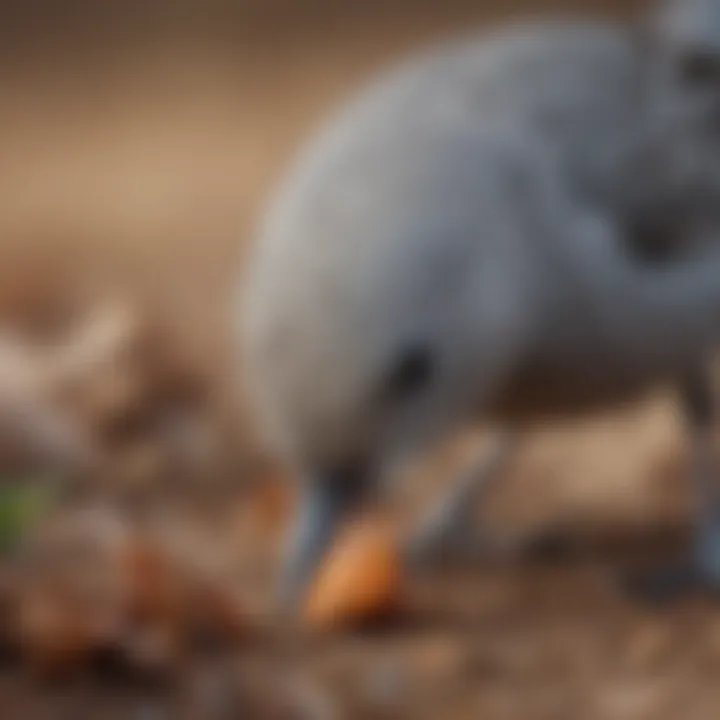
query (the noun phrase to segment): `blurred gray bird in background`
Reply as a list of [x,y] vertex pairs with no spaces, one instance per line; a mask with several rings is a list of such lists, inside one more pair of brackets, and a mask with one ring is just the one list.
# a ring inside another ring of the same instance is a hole
[[[508,440],[536,422],[571,417],[630,402],[668,381],[680,385],[699,455],[705,454],[713,404],[705,369],[720,340],[720,167],[720,0],[678,0],[659,7],[635,27],[564,19],[513,26],[489,35],[450,43],[410,61],[371,85],[331,119],[297,161],[268,210],[242,286],[240,337],[248,389],[268,440],[299,476],[304,495],[290,535],[279,593],[290,608],[299,600],[339,526],[376,493],[395,461],[476,421],[492,422]],[[694,480],[699,492],[695,540],[683,579],[720,586],[720,504],[704,463],[697,463]],[[429,533],[436,541],[458,522],[459,512],[482,481],[455,483]]]

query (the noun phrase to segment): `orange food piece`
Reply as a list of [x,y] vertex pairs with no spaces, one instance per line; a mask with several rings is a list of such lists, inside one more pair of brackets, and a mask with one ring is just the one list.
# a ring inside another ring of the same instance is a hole
[[390,614],[398,609],[402,588],[402,574],[400,554],[394,533],[387,524],[376,521],[364,521],[350,527],[342,536],[321,567],[316,580],[310,591],[303,615],[305,623],[315,628],[334,628],[340,626],[355,625]]

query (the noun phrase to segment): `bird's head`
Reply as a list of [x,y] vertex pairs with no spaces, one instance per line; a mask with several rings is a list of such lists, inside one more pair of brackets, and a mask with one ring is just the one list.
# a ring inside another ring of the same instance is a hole
[[[482,222],[492,222],[492,213],[477,199],[476,182],[465,174],[477,166],[446,152],[428,164],[394,154],[373,152],[377,142],[360,154],[352,141],[325,163],[311,162],[292,175],[263,225],[243,288],[242,336],[248,392],[269,439],[284,455],[302,484],[302,502],[296,518],[281,593],[287,603],[297,602],[340,523],[374,494],[386,468],[409,453],[453,429],[476,409],[480,391],[504,365],[505,337],[514,327],[507,314],[516,310],[517,286],[505,271],[522,263],[513,262],[513,245],[503,236],[495,248],[479,240]],[[494,327],[493,344],[479,330],[490,325]]]

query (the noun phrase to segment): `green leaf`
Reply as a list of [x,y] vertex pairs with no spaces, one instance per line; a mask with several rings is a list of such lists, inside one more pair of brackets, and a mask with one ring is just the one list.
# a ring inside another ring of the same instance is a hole
[[50,489],[44,484],[40,484],[33,479],[24,482],[11,484],[0,483],[0,552],[8,552],[14,549],[25,535],[50,509],[53,498]]

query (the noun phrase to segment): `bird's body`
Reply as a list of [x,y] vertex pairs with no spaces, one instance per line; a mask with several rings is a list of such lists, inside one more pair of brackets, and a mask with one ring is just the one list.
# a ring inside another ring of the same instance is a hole
[[[534,421],[536,416],[561,415],[631,398],[679,367],[635,368],[622,357],[605,351],[595,314],[612,297],[595,297],[580,273],[602,273],[582,243],[647,244],[638,228],[677,219],[693,190],[690,183],[679,192],[667,187],[679,169],[661,166],[662,159],[648,151],[657,118],[642,97],[651,91],[642,72],[645,60],[627,32],[611,26],[573,23],[518,29],[490,40],[459,43],[407,67],[370,90],[337,117],[292,173],[269,219],[254,278],[261,314],[280,308],[263,330],[289,345],[293,332],[305,334],[308,356],[323,352],[322,341],[314,345],[307,329],[332,333],[331,324],[340,326],[334,351],[346,348],[352,355],[332,369],[341,383],[354,363],[352,354],[369,352],[371,326],[351,332],[354,323],[374,324],[370,305],[366,317],[349,296],[362,297],[366,284],[400,266],[418,287],[412,302],[418,317],[429,312],[438,295],[451,294],[456,274],[474,273],[478,309],[496,303],[505,336],[516,326],[519,362],[482,404],[482,413],[501,420]],[[262,366],[278,362],[300,364],[296,352],[275,354],[272,344]],[[317,397],[332,378],[323,373],[315,383],[301,387]],[[331,323],[317,313],[325,306],[334,308]],[[566,243],[578,245],[577,258],[565,252]],[[319,369],[323,359],[309,356],[308,363]],[[364,349],[352,348],[352,338],[363,339]],[[688,236],[682,232],[671,241],[682,245]],[[597,361],[606,353],[618,366]]]
[[[375,84],[340,112],[301,156],[273,204],[262,228],[245,295],[245,343],[252,393],[272,438],[301,472],[332,479],[333,493],[362,467],[377,467],[401,452],[479,419],[514,426],[611,407],[692,371],[720,340],[720,252],[686,252],[683,261],[654,262],[662,256],[706,238],[720,218],[720,156],[683,85],[676,87],[672,52],[658,57],[627,30],[610,25],[566,22],[519,27],[489,38],[455,43],[412,62]],[[394,390],[396,377],[404,378],[399,396]]]

